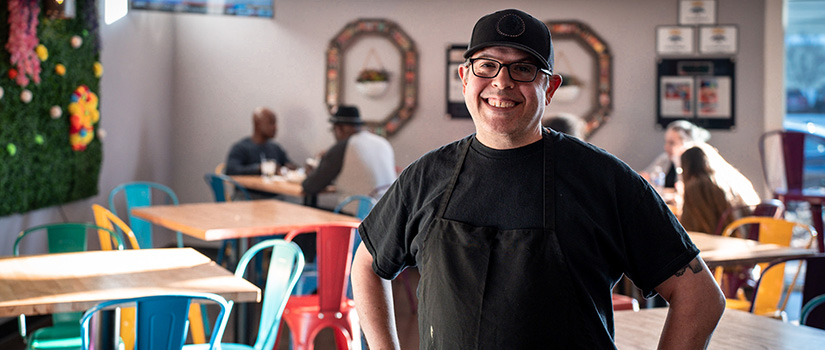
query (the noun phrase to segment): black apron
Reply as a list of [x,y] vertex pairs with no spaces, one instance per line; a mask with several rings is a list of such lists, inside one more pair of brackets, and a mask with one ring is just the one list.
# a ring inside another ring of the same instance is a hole
[[421,349],[522,349],[581,348],[592,349],[613,348],[612,341],[605,345],[604,340],[595,340],[591,331],[602,332],[596,338],[604,338],[604,330],[601,324],[593,325],[583,320],[581,303],[587,300],[581,293],[575,293],[566,261],[560,247],[555,228],[555,188],[552,143],[548,134],[544,132],[544,229],[525,229],[501,230],[491,227],[477,227],[443,217],[471,143],[466,143],[434,220],[422,245],[419,266],[421,275],[420,290],[419,326]]

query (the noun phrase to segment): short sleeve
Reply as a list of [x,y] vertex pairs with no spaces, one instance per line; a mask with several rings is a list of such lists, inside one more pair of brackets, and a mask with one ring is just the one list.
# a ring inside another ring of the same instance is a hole
[[359,230],[363,243],[374,259],[373,268],[376,274],[385,279],[393,279],[415,259],[411,256],[407,230],[409,219],[409,211],[404,203],[401,188],[397,180],[383,196],[362,223]]
[[654,289],[695,258],[699,252],[675,216],[663,201],[650,186],[644,186],[644,193],[637,205],[630,207],[628,211],[622,214],[626,217],[624,231],[625,255],[628,268],[627,274],[634,284],[642,290],[645,297],[651,297],[656,294]]

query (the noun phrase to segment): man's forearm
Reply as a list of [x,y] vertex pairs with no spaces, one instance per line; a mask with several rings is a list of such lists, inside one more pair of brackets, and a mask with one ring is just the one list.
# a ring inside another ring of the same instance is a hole
[[372,269],[372,257],[362,244],[356,252],[352,268],[351,276],[354,298],[362,329],[371,350],[391,350],[400,349],[400,345],[395,324],[394,310],[392,297],[391,282],[376,275]]
[[670,303],[668,313],[659,343],[659,349],[702,349],[706,348],[725,307],[724,296],[704,263],[700,258],[696,258],[661,285],[657,289],[664,298]]

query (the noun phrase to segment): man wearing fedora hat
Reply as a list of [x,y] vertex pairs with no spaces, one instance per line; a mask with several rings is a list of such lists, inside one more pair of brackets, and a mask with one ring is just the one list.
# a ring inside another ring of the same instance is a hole
[[541,117],[563,79],[554,73],[551,35],[545,23],[522,11],[510,9],[487,15],[477,21],[458,73],[462,81],[464,98],[477,131],[472,135],[432,151],[409,165],[358,228],[363,241],[356,254],[352,268],[352,284],[359,318],[371,349],[399,349],[389,281],[408,267],[417,266],[420,273],[418,319],[420,348],[424,349],[615,349],[611,289],[625,274],[650,298],[658,293],[671,304],[660,340],[661,349],[695,349],[705,347],[724,309],[724,297],[684,229],[652,187],[624,163],[608,153],[581,140],[541,127]]
[[358,107],[343,105],[337,107],[329,120],[336,140],[335,144],[324,153],[317,168],[311,171],[302,184],[304,192],[308,194],[317,194],[329,185],[335,183],[338,202],[351,195],[372,195],[379,198],[396,177],[394,153],[390,143],[384,138],[362,129],[363,122]]

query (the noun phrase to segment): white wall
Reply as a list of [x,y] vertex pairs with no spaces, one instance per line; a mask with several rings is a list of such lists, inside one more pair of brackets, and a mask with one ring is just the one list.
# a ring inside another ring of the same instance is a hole
[[[614,59],[614,110],[610,120],[589,141],[615,154],[634,168],[641,169],[662,150],[663,132],[655,127],[655,26],[677,24],[677,1],[643,0],[631,2],[602,0],[511,1],[507,3],[485,0],[424,1],[326,0],[276,0],[275,19],[135,11],[111,25],[101,24],[104,73],[101,90],[102,127],[107,130],[99,196],[62,206],[67,221],[91,221],[90,203],[105,203],[109,190],[119,183],[135,180],[151,180],[171,185],[184,203],[212,200],[201,176],[223,161],[231,144],[251,132],[250,112],[257,105],[269,105],[278,113],[280,130],[276,140],[286,148],[293,160],[298,162],[332,145],[324,102],[325,54],[329,40],[347,23],[358,18],[386,18],[399,24],[417,44],[420,64],[419,106],[412,120],[391,141],[395,149],[398,165],[404,166],[427,151],[473,132],[470,120],[445,120],[445,51],[448,44],[468,42],[472,26],[479,17],[507,6],[520,8],[543,20],[577,19],[591,26],[610,46]],[[764,63],[770,49],[765,49],[765,0],[718,0],[718,22],[722,24],[736,24],[739,29],[739,52],[736,58],[736,130],[714,132],[711,142],[760,189],[763,183],[756,141],[765,126],[763,97],[782,93],[775,85],[765,86]],[[22,228],[65,219],[57,208],[48,208],[21,215],[0,218],[0,255],[9,255],[14,237]]]
[[[386,18],[399,24],[417,44],[420,60],[420,84],[418,109],[412,121],[390,140],[396,150],[398,164],[403,167],[428,150],[473,132],[471,121],[445,120],[444,65],[447,44],[468,42],[473,23],[481,16],[506,6],[496,1],[326,1],[276,0],[275,20],[191,15],[177,15],[174,81],[176,95],[173,148],[173,185],[183,201],[203,201],[211,199],[200,177],[224,159],[230,144],[251,132],[250,113],[259,104],[272,106],[279,116],[280,131],[276,140],[284,145],[293,160],[300,161],[328,147],[333,141],[329,132],[324,102],[325,52],[329,41],[347,23],[358,18]],[[615,154],[635,168],[642,168],[662,150],[663,132],[655,127],[655,26],[677,24],[677,1],[648,0],[634,2],[558,0],[553,2],[515,1],[505,5],[523,9],[542,20],[576,19],[585,22],[609,44],[614,56],[614,111],[610,121],[591,138],[591,142]],[[737,128],[732,131],[712,131],[712,141],[728,159],[760,187],[762,182],[759,158],[755,151],[756,140],[763,130],[763,88],[764,7],[751,0],[720,0],[718,4],[718,23],[739,26],[739,52],[737,56],[736,105]]]

